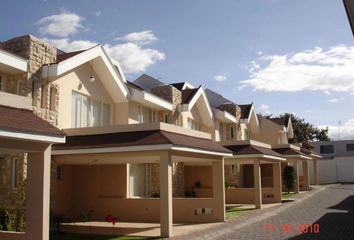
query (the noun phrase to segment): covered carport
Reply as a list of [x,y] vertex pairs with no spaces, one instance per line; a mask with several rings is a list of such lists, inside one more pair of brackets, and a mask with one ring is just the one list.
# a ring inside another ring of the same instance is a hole
[[7,240],[27,239],[49,240],[49,208],[50,188],[51,154],[51,143],[61,143],[65,142],[65,138],[62,132],[34,114],[31,110],[12,108],[14,107],[0,106],[0,154],[22,154],[27,153],[27,172],[25,206],[25,218],[26,228],[25,232],[8,232],[0,231],[0,240]]

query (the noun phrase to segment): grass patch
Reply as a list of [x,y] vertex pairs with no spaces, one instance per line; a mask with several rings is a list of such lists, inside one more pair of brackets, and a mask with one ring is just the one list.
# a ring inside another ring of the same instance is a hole
[[50,240],[132,240],[151,239],[158,239],[156,238],[148,237],[144,237],[124,236],[109,236],[99,235],[79,234],[61,233],[61,234],[50,235]]
[[247,213],[252,210],[254,210],[254,208],[243,208],[236,207],[226,210],[226,219],[229,219],[241,216]]
[[291,193],[283,193],[282,195],[282,199],[287,199],[292,198],[296,195],[295,194],[294,192],[289,192]]

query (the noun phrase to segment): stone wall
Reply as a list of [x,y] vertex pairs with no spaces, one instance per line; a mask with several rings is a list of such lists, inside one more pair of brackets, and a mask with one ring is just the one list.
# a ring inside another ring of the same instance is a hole
[[[15,209],[24,207],[24,187],[23,183],[26,177],[27,171],[27,154],[1,154],[0,157],[0,208],[2,207]],[[16,167],[17,174],[16,185],[16,189],[13,188],[13,173],[12,169],[13,169],[14,158],[18,159],[17,160],[17,169]]]
[[[57,49],[49,44],[37,38],[30,35],[24,35],[26,36],[17,37],[1,43],[1,47],[6,50],[22,57],[28,60],[28,70],[25,87],[25,95],[33,98],[34,112],[42,118],[54,125],[58,125],[58,120],[57,103],[59,99],[59,95],[58,86],[47,79],[42,77],[42,69],[43,65],[48,64],[55,63],[57,58]],[[51,99],[54,104],[50,104],[51,100],[50,88],[56,89],[56,94],[52,95],[56,99]],[[42,99],[43,96],[46,99]]]
[[177,105],[181,103],[182,101],[182,93],[176,88],[170,85],[165,85],[161,86],[158,86],[152,89],[151,88],[151,93],[173,104],[173,108],[172,112],[163,112],[159,112],[158,116],[158,120],[162,122],[164,122],[164,113],[168,113],[168,123],[179,125],[180,125],[180,118],[179,120],[180,115],[178,111],[177,110]]

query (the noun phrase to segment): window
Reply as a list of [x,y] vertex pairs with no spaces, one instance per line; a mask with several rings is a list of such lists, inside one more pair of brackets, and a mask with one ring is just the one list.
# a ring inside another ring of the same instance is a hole
[[194,120],[190,118],[188,118],[188,128],[191,129],[200,131],[201,129],[201,125],[197,122]]
[[232,164],[231,167],[231,174],[234,175],[236,173],[237,167],[235,164]]
[[230,128],[230,136],[231,140],[234,139],[234,126],[231,125]]
[[46,87],[47,86],[43,85],[41,87],[41,108],[46,108],[47,101],[46,100]]
[[334,153],[334,146],[332,145],[324,145],[320,146],[320,153],[323,154],[329,154]]
[[5,76],[0,75],[0,91],[5,91]]
[[56,111],[56,101],[57,89],[55,87],[51,87],[50,90],[50,110],[52,111]]
[[168,123],[168,115],[169,114],[165,113],[163,119],[164,123]]
[[150,110],[150,122],[156,122],[157,120],[157,114],[155,110]]
[[346,150],[347,152],[352,151],[354,151],[354,144],[346,144]]
[[139,123],[143,123],[144,121],[143,106],[141,105],[139,105],[139,109],[138,118]]
[[17,88],[16,94],[22,96],[26,96],[26,86],[25,81],[21,80],[18,80],[17,82],[17,86],[16,90]]
[[93,99],[88,96],[82,94],[74,91],[72,93],[72,121],[71,125],[76,128],[83,127],[89,127],[108,126],[110,125],[111,113],[111,105]]
[[220,141],[224,140],[224,124],[223,123],[219,123],[219,127]]
[[18,163],[19,159],[16,157],[15,156],[12,160],[12,189],[15,190],[17,189],[18,185]]
[[143,163],[139,164],[129,164],[129,197],[146,197],[150,195],[150,188],[151,164],[148,164]]

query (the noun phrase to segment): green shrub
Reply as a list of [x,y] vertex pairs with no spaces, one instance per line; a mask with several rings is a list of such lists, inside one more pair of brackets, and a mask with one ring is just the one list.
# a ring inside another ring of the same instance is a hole
[[295,181],[295,174],[294,167],[290,166],[285,166],[284,170],[283,171],[283,180],[286,187],[288,191],[289,194],[290,192],[290,190],[293,189]]
[[16,209],[0,208],[0,230],[5,231],[10,231],[21,232],[25,231],[25,214],[23,209]]

